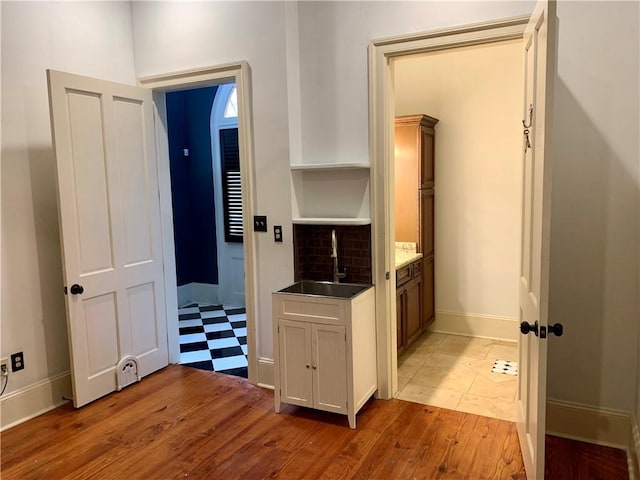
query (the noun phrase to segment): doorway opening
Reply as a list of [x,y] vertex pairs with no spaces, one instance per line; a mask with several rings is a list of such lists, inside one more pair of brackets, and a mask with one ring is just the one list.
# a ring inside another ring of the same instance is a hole
[[[522,128],[520,124],[522,100],[522,39],[514,39],[395,57],[390,60],[395,114],[394,181],[389,187],[395,200],[395,219],[396,264],[405,265],[408,250],[418,256],[412,279],[406,283],[398,268],[396,323],[398,334],[398,398],[514,422],[518,359],[518,291],[522,187]],[[400,301],[412,308],[401,308]]]
[[180,351],[180,364],[187,366],[248,378],[244,284],[244,273],[242,192],[238,135],[237,89],[234,82],[219,85],[166,92],[166,102],[176,262]]
[[[396,309],[396,281],[389,281],[395,268],[395,224],[393,183],[394,179],[394,129],[395,109],[393,60],[403,56],[431,52],[444,54],[460,47],[476,46],[496,42],[523,39],[530,17],[518,17],[499,21],[462,26],[398,38],[374,40],[370,45],[369,53],[370,103],[370,131],[372,163],[373,238],[374,280],[376,291],[376,300],[378,371],[378,397],[383,398],[393,398],[398,392]],[[481,125],[473,127],[483,129],[487,121],[483,121]],[[456,82],[457,78],[451,78],[450,82]]]
[[[234,232],[240,224],[242,233],[251,231],[251,219],[253,215],[253,161],[251,109],[250,68],[245,61],[207,68],[163,74],[139,79],[139,85],[152,89],[156,112],[156,130],[162,228],[169,356],[170,363],[180,363],[181,356],[177,272],[172,198],[171,159],[169,142],[168,93],[183,91],[194,91],[209,88],[224,90],[228,84],[235,84],[235,94],[228,88],[224,106],[232,100],[237,126],[236,155],[235,159],[236,169],[234,180],[237,184],[239,172],[241,189],[233,192],[236,205],[239,196],[240,215],[235,217]],[[228,342],[230,332],[237,341],[245,362],[246,375],[251,383],[257,383],[256,327],[255,322],[256,300],[255,243],[251,234],[243,235],[241,244],[243,272],[238,275],[244,288],[244,313],[241,308],[224,310],[225,304],[221,302],[219,288],[206,288],[204,294],[217,296],[219,302],[198,308],[201,319],[207,319],[209,333],[219,332],[218,338],[210,339]],[[210,151],[209,163],[200,164],[210,173],[200,176],[213,185],[212,174],[214,166],[215,145],[211,135],[213,101],[199,104],[204,119],[199,125],[206,140],[202,142],[201,149]],[[219,243],[215,239],[215,214],[204,215],[201,221],[208,224],[210,240],[217,244],[213,254],[209,253],[210,262],[217,264],[217,252]],[[225,322],[231,327],[232,332],[224,331],[230,329],[216,326],[216,321]],[[220,126],[228,130],[233,127],[227,114],[227,124]],[[178,157],[184,161],[185,147],[181,147]],[[240,315],[246,316],[246,326],[240,325]],[[214,201],[210,195],[208,204],[210,208]],[[208,91],[209,99],[217,96]],[[216,348],[228,348],[216,343]],[[233,213],[238,214],[237,208],[232,208]],[[209,348],[209,338],[205,342]],[[228,365],[227,370],[235,368]]]

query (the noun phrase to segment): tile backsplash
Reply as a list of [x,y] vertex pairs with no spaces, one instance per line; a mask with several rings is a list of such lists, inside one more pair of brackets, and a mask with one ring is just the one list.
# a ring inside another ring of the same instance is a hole
[[354,226],[350,225],[315,225],[293,224],[294,259],[294,271],[295,281],[306,280],[331,281],[333,277],[333,260],[331,256],[331,230],[335,229],[337,238],[338,252],[338,265],[341,272],[346,268],[346,277],[340,282],[372,284],[371,244],[371,225]]

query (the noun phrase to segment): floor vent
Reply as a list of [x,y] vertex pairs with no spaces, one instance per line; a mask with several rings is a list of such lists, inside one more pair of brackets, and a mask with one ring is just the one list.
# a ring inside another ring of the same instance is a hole
[[140,377],[138,373],[138,368],[137,359],[131,356],[127,356],[120,360],[117,367],[117,392],[128,386],[140,380]]

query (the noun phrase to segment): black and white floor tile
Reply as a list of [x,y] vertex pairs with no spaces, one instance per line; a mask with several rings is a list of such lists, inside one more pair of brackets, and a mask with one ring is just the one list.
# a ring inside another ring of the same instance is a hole
[[518,362],[506,360],[501,360],[499,359],[495,361],[491,372],[516,376],[518,375]]
[[179,309],[180,361],[183,365],[247,378],[246,312],[244,307],[222,306],[223,305],[205,306],[191,305]]

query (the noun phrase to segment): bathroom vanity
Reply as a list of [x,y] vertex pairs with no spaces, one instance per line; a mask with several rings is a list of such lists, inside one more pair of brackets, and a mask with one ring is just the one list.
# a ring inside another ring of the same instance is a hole
[[346,284],[327,282],[304,281],[299,282],[272,294],[274,351],[275,412],[280,412],[282,402],[347,415],[350,428],[356,428],[356,414],[377,389],[375,314],[374,288],[370,285]]

